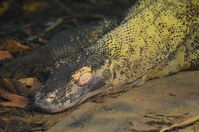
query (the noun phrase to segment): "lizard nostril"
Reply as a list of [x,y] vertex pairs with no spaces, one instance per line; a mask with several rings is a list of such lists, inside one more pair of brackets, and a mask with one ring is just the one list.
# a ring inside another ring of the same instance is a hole
[[46,102],[50,103],[51,102],[54,100],[55,96],[55,94],[49,94],[46,99]]

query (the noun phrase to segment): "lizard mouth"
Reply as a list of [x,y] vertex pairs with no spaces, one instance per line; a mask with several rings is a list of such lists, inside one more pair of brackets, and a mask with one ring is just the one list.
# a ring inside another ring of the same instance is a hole
[[35,95],[35,97],[34,106],[42,111],[50,113],[55,113],[60,112],[64,110],[66,110],[81,103],[90,98],[98,94],[99,94],[108,86],[105,81],[94,73],[88,72],[82,72],[84,73],[80,75],[78,74],[73,75],[68,83],[64,83],[67,81],[63,80],[59,80],[56,84],[51,81],[49,81],[42,87],[40,89]]
[[75,106],[80,104],[86,100],[92,97],[101,93],[105,90],[108,85],[105,85],[99,88],[95,89],[94,90],[85,92],[80,95],[74,94],[73,97],[71,93],[68,97],[64,96],[57,98],[59,97],[54,97],[56,96],[55,94],[57,93],[53,93],[46,95],[48,96],[44,95],[41,94],[43,93],[39,92],[35,95],[35,99],[34,106],[41,111],[49,113],[56,113],[61,112],[65,110],[69,109]]

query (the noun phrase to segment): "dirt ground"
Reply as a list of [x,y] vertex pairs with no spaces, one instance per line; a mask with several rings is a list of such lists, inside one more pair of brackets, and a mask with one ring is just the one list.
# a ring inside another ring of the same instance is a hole
[[[175,75],[169,76],[164,78],[151,80],[146,82],[143,86],[133,88],[127,91],[116,97],[111,95],[104,97],[99,103],[93,102],[87,102],[79,106],[79,108],[75,110],[58,123],[48,130],[48,132],[64,132],[71,131],[78,132],[82,131],[89,132],[118,132],[147,131],[158,131],[162,128],[184,120],[190,117],[193,117],[199,114],[199,71],[192,72],[181,72]],[[175,130],[175,132],[199,132],[199,122],[196,122],[190,126]]]

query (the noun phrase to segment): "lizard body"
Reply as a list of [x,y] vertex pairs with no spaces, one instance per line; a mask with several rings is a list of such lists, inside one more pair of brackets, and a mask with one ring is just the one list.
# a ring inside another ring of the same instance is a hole
[[[79,51],[61,59],[59,57],[48,79],[35,96],[35,105],[45,111],[50,113],[63,111],[72,107],[97,94],[107,91],[110,85],[117,86],[124,85],[131,82],[134,85],[139,85],[143,83],[143,81],[157,77],[161,77],[184,70],[193,69],[199,69],[199,40],[198,36],[199,18],[199,0],[140,0],[129,10],[127,14],[120,23],[107,30],[102,35],[95,37],[94,41],[89,41],[90,44],[77,50]],[[137,81],[141,79],[142,81]]]
[[[93,96],[107,90],[109,85],[123,85],[127,83],[133,83],[133,85],[138,85],[144,81],[136,81],[140,79],[145,80],[168,75],[179,71],[193,68],[198,69],[199,52],[198,33],[199,22],[198,24],[199,5],[197,0],[181,1],[183,0],[157,0],[153,1],[149,0],[140,0],[135,6],[131,8],[122,22],[89,46],[84,48],[77,53],[70,56],[69,58],[63,59],[56,63],[49,79],[43,87],[35,96],[35,104],[49,112],[58,112],[76,105]],[[60,84],[51,84],[56,81]]]

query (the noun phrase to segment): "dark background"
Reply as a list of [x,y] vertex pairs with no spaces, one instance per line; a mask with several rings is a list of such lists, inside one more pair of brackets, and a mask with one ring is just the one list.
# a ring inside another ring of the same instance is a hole
[[[113,18],[123,15],[126,10],[133,4],[135,0],[131,1],[132,0],[4,0],[0,2],[0,36],[1,40],[10,38],[15,39],[21,42],[21,43],[29,45],[29,44],[34,43],[41,44],[46,42],[41,39],[47,40],[51,37],[56,33],[60,31],[66,30],[82,24],[86,24],[95,21],[106,18]],[[63,20],[57,26],[53,28],[49,31],[44,33],[45,29],[59,21],[58,18]],[[36,35],[38,37],[33,37]]]

